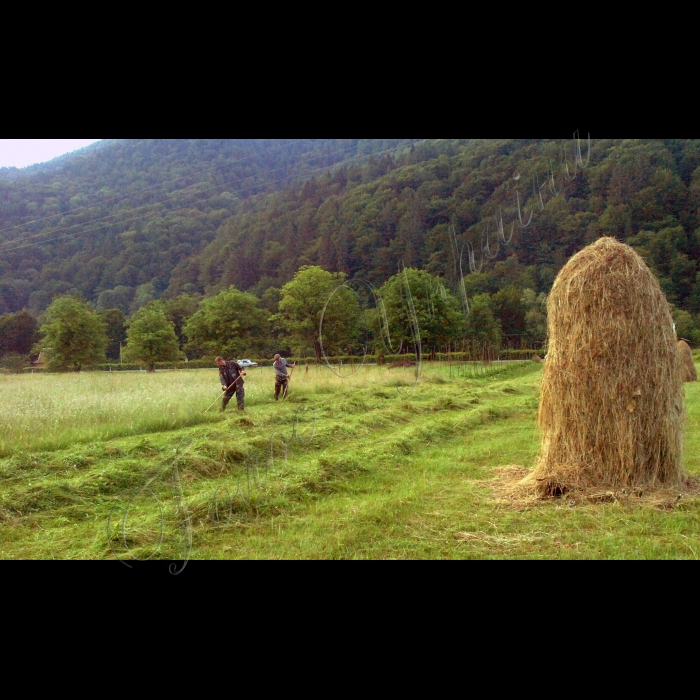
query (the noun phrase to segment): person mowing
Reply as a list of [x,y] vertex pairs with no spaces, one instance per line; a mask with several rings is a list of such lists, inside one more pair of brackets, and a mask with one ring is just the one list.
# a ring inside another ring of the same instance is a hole
[[247,374],[236,361],[226,361],[220,356],[215,359],[219,369],[220,381],[225,392],[222,398],[222,404],[221,411],[224,412],[228,403],[235,393],[237,398],[238,409],[244,412],[244,380],[241,378]]
[[287,373],[287,367],[295,368],[295,364],[289,363],[283,358],[279,354],[275,354],[274,359],[273,366],[275,373],[275,400],[278,400],[280,391],[284,386],[283,397],[284,399],[287,393],[287,389],[289,381],[289,377]]

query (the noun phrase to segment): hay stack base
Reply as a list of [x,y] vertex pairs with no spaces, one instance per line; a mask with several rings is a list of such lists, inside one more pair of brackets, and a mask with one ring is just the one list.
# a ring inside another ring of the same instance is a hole
[[680,357],[682,381],[685,382],[690,382],[697,381],[697,371],[693,360],[691,348],[682,338],[677,344]]
[[538,422],[542,435],[541,452],[533,471],[520,481],[520,488],[544,498],[578,492],[665,489],[683,489],[686,479],[682,466],[683,436],[685,417],[680,361],[670,308],[653,274],[635,250],[611,238],[602,238],[572,257],[557,276],[548,299],[548,355],[544,364]]
[[563,478],[554,488],[540,489],[537,483],[533,483],[529,468],[518,465],[510,465],[495,468],[496,476],[483,482],[491,490],[493,502],[498,506],[520,511],[542,505],[543,501],[559,502],[569,507],[604,504],[616,504],[669,511],[694,499],[700,497],[700,477],[686,477],[673,488],[658,484],[645,487],[603,487],[575,478]]

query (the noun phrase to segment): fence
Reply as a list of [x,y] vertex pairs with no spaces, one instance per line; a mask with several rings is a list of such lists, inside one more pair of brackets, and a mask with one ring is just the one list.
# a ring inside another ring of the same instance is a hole
[[[530,360],[536,354],[544,355],[542,350],[517,348],[496,348],[487,344],[473,343],[464,350],[439,352],[434,351],[422,357],[424,361],[446,362],[451,364],[462,363],[487,365],[504,361],[521,360]],[[327,357],[329,364],[336,365],[345,364],[353,366],[364,363],[382,365],[398,365],[416,361],[416,353],[394,354],[384,354],[379,353],[364,355],[344,355]],[[216,369],[214,359],[206,358],[176,362],[163,362],[155,363],[155,369],[159,370]],[[146,368],[146,363],[103,363],[84,367],[81,371],[138,371]],[[287,358],[299,364],[319,364],[315,357]],[[259,368],[273,365],[273,359],[262,358],[254,360]],[[42,367],[28,366],[22,370],[26,373],[47,371]]]

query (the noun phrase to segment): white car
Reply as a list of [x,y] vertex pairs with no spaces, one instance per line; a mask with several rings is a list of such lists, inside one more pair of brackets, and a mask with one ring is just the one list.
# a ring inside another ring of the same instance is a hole
[[242,367],[253,367],[258,365],[259,364],[248,359],[243,359],[241,360],[237,360],[237,364]]

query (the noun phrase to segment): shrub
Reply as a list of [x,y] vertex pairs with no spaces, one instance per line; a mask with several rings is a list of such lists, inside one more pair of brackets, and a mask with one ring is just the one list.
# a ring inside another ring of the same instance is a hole
[[16,353],[9,353],[3,357],[0,363],[1,367],[9,372],[14,373],[21,374],[27,365],[29,359],[29,355],[23,355]]

